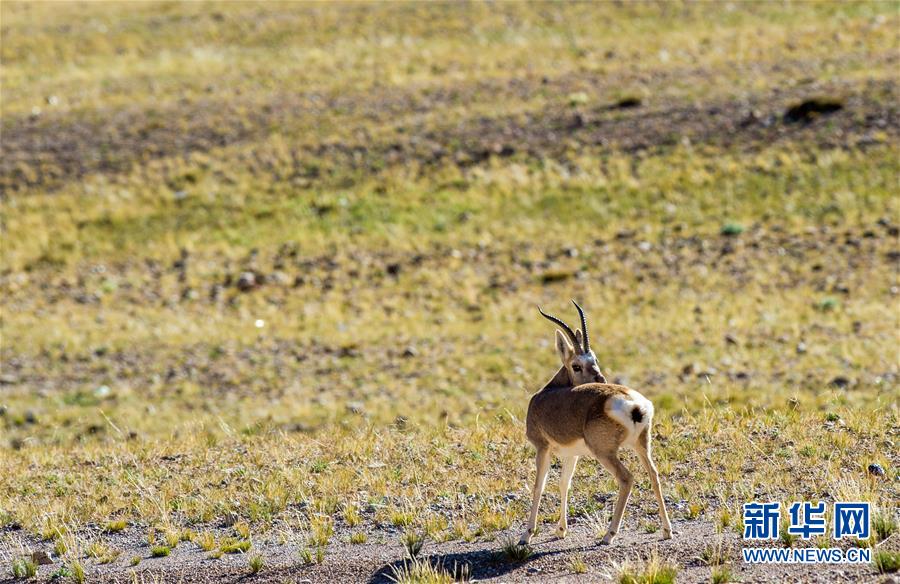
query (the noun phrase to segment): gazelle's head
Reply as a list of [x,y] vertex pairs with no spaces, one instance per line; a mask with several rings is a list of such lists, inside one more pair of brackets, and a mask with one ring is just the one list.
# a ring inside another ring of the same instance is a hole
[[606,379],[602,374],[596,356],[590,347],[590,342],[584,312],[574,300],[572,301],[579,313],[581,322],[581,330],[574,331],[565,323],[561,320],[545,313],[539,308],[540,314],[560,327],[556,332],[556,350],[567,373],[572,386],[588,383],[606,383]]

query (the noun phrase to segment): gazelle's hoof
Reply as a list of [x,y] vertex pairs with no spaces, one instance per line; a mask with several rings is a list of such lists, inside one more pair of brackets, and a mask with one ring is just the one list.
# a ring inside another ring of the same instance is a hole
[[670,530],[663,530],[661,539],[663,540],[667,540],[672,539],[672,531]]
[[614,539],[615,538],[615,534],[611,533],[607,533],[602,539],[600,542],[601,545],[610,545]]
[[560,539],[564,539],[566,537],[567,533],[567,527],[559,526],[558,526],[555,533],[556,537]]

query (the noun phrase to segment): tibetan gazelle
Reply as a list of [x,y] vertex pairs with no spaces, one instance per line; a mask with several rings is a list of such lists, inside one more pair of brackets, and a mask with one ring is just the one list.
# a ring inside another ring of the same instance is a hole
[[593,456],[617,479],[619,491],[611,523],[601,543],[610,544],[618,531],[634,480],[631,473],[618,458],[618,450],[624,446],[634,449],[647,471],[658,503],[663,539],[671,538],[671,525],[667,514],[656,467],[651,458],[650,432],[654,410],[651,402],[636,391],[620,385],[606,383],[590,345],[584,312],[573,300],[581,318],[581,330],[575,332],[562,321],[541,311],[542,315],[560,327],[556,334],[556,349],[563,364],[553,378],[530,400],[526,422],[526,436],[536,449],[536,472],[532,504],[526,530],[519,543],[529,543],[536,530],[539,504],[549,470],[551,453],[555,453],[561,460],[560,490],[561,510],[556,536],[563,538],[567,531],[567,501],[570,484],[579,456]]

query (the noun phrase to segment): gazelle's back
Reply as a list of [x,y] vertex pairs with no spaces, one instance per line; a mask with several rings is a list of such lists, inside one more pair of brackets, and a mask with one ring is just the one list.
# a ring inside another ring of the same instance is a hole
[[536,446],[565,446],[584,439],[599,430],[604,434],[604,441],[614,443],[616,447],[624,443],[631,444],[649,423],[653,413],[652,404],[636,391],[621,385],[592,383],[574,387],[548,387],[535,394],[530,400],[526,422],[526,437]]

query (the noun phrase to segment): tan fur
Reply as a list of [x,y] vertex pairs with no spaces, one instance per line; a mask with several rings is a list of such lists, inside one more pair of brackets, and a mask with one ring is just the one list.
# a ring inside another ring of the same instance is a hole
[[[610,544],[618,531],[634,480],[630,472],[618,458],[618,450],[624,446],[634,449],[648,473],[658,502],[663,539],[671,538],[671,529],[656,469],[650,454],[650,435],[653,412],[652,404],[636,391],[620,385],[601,383],[577,384],[585,377],[604,379],[597,366],[595,371],[589,367],[597,361],[593,353],[578,355],[562,333],[557,331],[556,347],[563,365],[545,387],[530,399],[526,421],[526,436],[536,449],[536,476],[531,510],[526,531],[520,543],[528,543],[536,531],[538,508],[549,468],[551,454],[556,454],[562,461],[560,481],[561,508],[557,536],[565,537],[567,529],[567,505],[570,482],[580,456],[592,456],[617,479],[619,492],[610,527],[601,543]],[[578,364],[582,371],[573,370],[573,363]],[[641,416],[632,413],[636,407]]]

